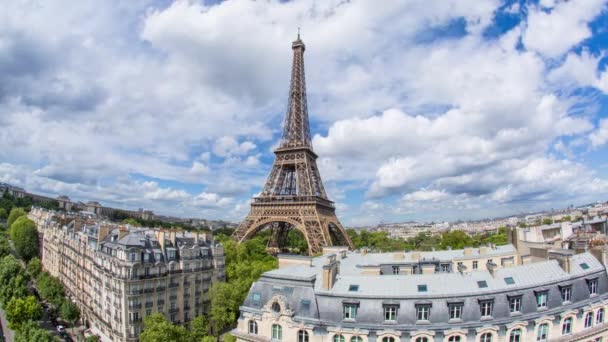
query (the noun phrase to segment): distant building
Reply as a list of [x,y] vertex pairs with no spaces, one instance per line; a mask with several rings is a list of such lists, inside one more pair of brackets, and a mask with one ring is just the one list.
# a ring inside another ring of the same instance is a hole
[[65,286],[68,294],[77,304],[82,311],[82,320],[92,333],[101,335],[103,341],[135,341],[142,330],[142,318],[157,312],[163,313],[170,321],[178,324],[187,322],[209,309],[210,299],[208,291],[214,282],[225,280],[223,247],[206,234],[194,234],[180,231],[125,227],[93,219],[85,215],[60,213],[34,207],[27,217],[35,221],[42,236],[42,268],[59,279]]

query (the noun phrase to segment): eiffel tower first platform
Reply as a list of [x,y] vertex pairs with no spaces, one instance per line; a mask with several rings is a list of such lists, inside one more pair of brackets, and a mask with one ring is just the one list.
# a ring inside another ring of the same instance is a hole
[[285,248],[288,232],[292,229],[297,229],[303,234],[307,242],[310,256],[321,252],[323,247],[337,245],[354,247],[345,230],[336,216],[334,203],[328,199],[316,163],[317,156],[312,147],[308,116],[304,67],[304,56],[305,46],[298,33],[297,40],[292,43],[293,59],[288,106],[280,146],[274,151],[276,156],[272,169],[261,194],[253,198],[250,212],[236,230],[232,237],[239,243],[252,237],[262,229],[272,229],[268,248],[270,252],[278,253]]

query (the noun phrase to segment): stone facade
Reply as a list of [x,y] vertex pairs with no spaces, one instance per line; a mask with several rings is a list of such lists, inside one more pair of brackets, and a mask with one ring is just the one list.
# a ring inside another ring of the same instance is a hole
[[265,273],[252,286],[242,306],[237,328],[232,331],[239,341],[340,342],[505,342],[546,341],[606,341],[608,334],[606,319],[608,307],[608,280],[605,267],[590,253],[549,253],[550,259],[521,266],[514,246],[490,247],[482,249],[408,253],[375,253],[342,251],[306,260],[302,257],[280,256],[282,268]]
[[42,236],[41,257],[43,268],[62,282],[72,300],[76,302],[82,311],[82,321],[106,341],[135,341],[142,329],[142,321],[145,316],[158,312],[165,314],[168,319],[175,323],[186,323],[209,309],[209,289],[213,282],[225,280],[223,247],[206,235],[170,230],[126,227],[82,217],[75,217],[34,207],[28,216],[35,221]]

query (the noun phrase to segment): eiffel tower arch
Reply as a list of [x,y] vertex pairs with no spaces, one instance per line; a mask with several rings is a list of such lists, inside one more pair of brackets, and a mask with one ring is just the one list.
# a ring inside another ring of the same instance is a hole
[[310,132],[307,105],[304,66],[304,56],[305,46],[298,33],[297,40],[292,43],[293,59],[288,107],[283,127],[283,135],[279,146],[275,151],[275,160],[262,192],[252,200],[250,212],[237,228],[232,237],[239,243],[250,238],[263,229],[271,229],[271,234],[268,247],[271,252],[279,252],[284,248],[289,230],[296,229],[303,234],[308,244],[309,254],[321,253],[323,246],[343,245],[353,250],[353,245],[345,230],[336,216],[334,203],[327,197],[316,162],[317,156],[313,151]]

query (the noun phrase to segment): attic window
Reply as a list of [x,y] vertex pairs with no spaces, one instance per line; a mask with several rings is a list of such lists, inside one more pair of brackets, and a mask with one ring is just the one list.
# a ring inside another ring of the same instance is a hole
[[426,284],[422,284],[424,285],[419,285],[417,286],[418,292],[427,292],[428,289]]
[[359,288],[359,285],[349,285],[349,291],[353,292],[357,292]]
[[272,310],[275,312],[280,312],[281,310],[280,304],[276,302],[275,301],[272,305]]
[[259,302],[261,298],[259,293],[253,293],[253,294],[252,298],[254,302]]
[[585,270],[589,269],[589,265],[586,263],[581,263],[580,266],[583,270]]
[[486,281],[478,281],[477,283],[479,288],[487,288],[488,286]]
[[301,310],[306,310],[306,311],[310,309],[310,300],[304,299],[302,300],[301,301]]
[[507,285],[511,285],[515,284],[515,282],[513,278],[511,277],[507,277],[505,278],[504,279],[504,280]]

